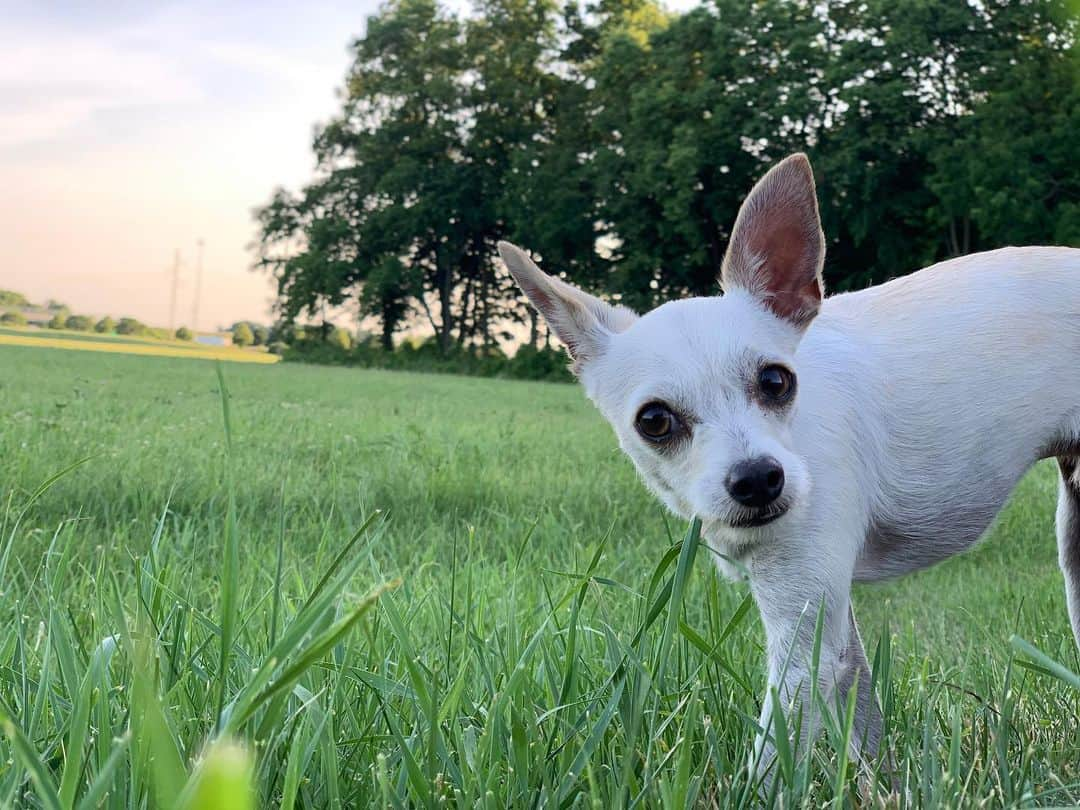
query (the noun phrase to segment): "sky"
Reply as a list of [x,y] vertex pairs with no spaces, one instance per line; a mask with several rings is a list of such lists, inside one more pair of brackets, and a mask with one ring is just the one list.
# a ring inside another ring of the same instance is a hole
[[[0,197],[0,288],[17,290],[38,303],[50,298],[66,302],[77,314],[133,316],[155,326],[169,326],[173,252],[182,252],[174,325],[210,329],[244,318],[269,323],[273,286],[267,276],[252,271],[253,208],[266,201],[276,186],[298,187],[313,173],[311,140],[315,124],[332,116],[349,62],[348,48],[377,6],[377,0],[282,2],[87,2],[0,0]],[[198,245],[204,239],[203,277],[197,322],[193,322]]]
[[[151,325],[213,329],[244,319],[270,323],[274,285],[265,274],[252,271],[253,209],[267,201],[275,187],[297,188],[310,178],[314,168],[311,143],[316,124],[334,116],[349,61],[348,47],[360,34],[380,0],[218,0],[111,0],[97,4],[82,0],[0,0],[0,285],[38,302],[57,299],[79,314],[135,317]],[[172,268],[177,250],[181,256],[174,317],[172,306]],[[199,240],[204,242],[201,288],[196,281]],[[673,0],[667,6],[685,10],[694,0]],[[468,9],[467,0],[451,0],[456,7]]]

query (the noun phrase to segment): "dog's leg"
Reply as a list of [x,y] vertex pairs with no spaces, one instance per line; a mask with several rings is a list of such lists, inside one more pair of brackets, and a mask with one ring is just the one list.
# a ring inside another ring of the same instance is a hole
[[1059,493],[1056,517],[1056,527],[1060,566],[1064,576],[1067,601],[1072,628],[1078,647],[1080,647],[1080,456],[1064,456],[1057,458],[1060,470]]
[[838,688],[842,700],[841,707],[846,706],[847,696],[851,688],[857,688],[852,746],[854,755],[872,759],[878,752],[882,726],[882,716],[874,695],[870,668],[866,658],[865,649],[855,619],[853,611],[849,603],[849,625],[848,644],[842,659],[843,668]]
[[[881,730],[881,717],[871,686],[870,671],[850,605],[850,568],[839,559],[825,560],[818,545],[817,553],[801,554],[789,547],[765,549],[750,565],[751,586],[766,629],[769,691],[764,702],[760,723],[762,731],[755,740],[754,759],[758,774],[767,771],[776,756],[772,692],[776,691],[781,707],[790,718],[802,717],[800,738],[790,743],[803,748],[812,742],[820,727],[818,708],[810,699],[814,685],[811,681],[816,641],[816,624],[819,606],[823,614],[815,689],[826,706],[846,705],[850,688],[857,687],[856,717],[852,747],[855,756],[870,758],[876,756]],[[793,729],[790,720],[785,727]]]

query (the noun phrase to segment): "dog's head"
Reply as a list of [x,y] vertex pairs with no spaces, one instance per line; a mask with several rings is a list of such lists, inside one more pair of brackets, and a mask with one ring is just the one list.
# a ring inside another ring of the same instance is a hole
[[500,242],[500,252],[512,276],[569,350],[574,370],[588,394],[614,428],[624,451],[630,456],[648,486],[678,515],[701,517],[708,527],[752,539],[754,532],[780,518],[809,491],[807,466],[791,448],[790,423],[799,398],[795,349],[822,302],[824,246],[811,167],[805,155],[796,154],[779,163],[761,179],[746,198],[736,220],[722,267],[723,297],[673,301],[640,316],[623,307],[611,305],[541,271],[519,248]]

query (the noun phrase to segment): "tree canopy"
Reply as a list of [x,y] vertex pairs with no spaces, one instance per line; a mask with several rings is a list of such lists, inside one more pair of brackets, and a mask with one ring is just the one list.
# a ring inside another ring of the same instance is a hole
[[1080,244],[1080,176],[1075,139],[1080,127],[1080,65],[1066,0],[992,0],[972,4],[932,0],[844,0],[823,4],[802,0],[714,0],[677,16],[646,0],[600,0],[588,5],[552,0],[480,0],[468,17],[430,0],[390,0],[355,41],[339,114],[319,130],[313,143],[318,169],[309,185],[294,191],[279,189],[259,212],[258,266],[277,278],[279,315],[286,324],[345,305],[378,322],[384,348],[405,326],[425,325],[441,349],[493,346],[513,324],[535,346],[543,333],[496,258],[495,242],[509,238],[536,253],[548,270],[641,310],[682,295],[713,294],[730,228],[741,200],[768,165],[794,150],[806,150],[814,163],[829,250],[825,280],[834,291],[865,286],[951,256],[1009,244]]

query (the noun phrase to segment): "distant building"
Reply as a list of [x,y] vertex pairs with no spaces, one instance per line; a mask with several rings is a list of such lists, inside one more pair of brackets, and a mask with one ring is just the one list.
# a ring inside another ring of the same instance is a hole
[[28,308],[24,308],[20,310],[26,319],[28,325],[47,327],[49,323],[55,314],[55,312],[41,307]]

